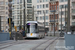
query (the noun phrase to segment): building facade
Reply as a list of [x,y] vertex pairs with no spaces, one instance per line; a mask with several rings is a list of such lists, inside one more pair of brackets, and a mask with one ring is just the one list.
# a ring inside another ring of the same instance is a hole
[[12,7],[12,18],[14,22],[14,25],[17,26],[17,30],[21,24],[22,28],[24,24],[24,8],[25,10],[25,19],[26,23],[27,21],[31,21],[35,20],[34,14],[34,10],[36,6],[34,5],[36,5],[36,1],[35,0],[35,4],[33,0],[25,0],[25,9],[24,6],[24,0],[13,0],[12,3],[13,4]]
[[71,1],[70,5],[71,3],[70,7],[71,7],[70,11],[71,9],[70,13],[71,11],[70,20],[70,24],[71,26],[75,26],[75,0],[71,0],[70,3]]
[[[62,16],[62,30],[64,30],[64,28],[63,28],[66,24],[67,26],[67,21],[66,23],[67,17],[67,12],[68,14],[67,10],[68,4],[68,0],[59,0],[59,30],[61,30],[61,14]],[[66,6],[66,11],[65,9]],[[61,11],[62,8],[62,13]],[[66,15],[65,16],[65,14],[66,14]]]
[[8,21],[7,23],[8,15],[8,0],[0,0],[0,10],[1,22],[1,30],[6,31],[6,30],[8,27]]
[[[49,25],[51,27],[49,28],[50,30],[49,31],[54,31],[54,27],[55,27],[55,31],[58,31],[58,22],[60,22],[58,20],[59,19],[59,1],[58,0],[52,0],[49,2],[49,11],[50,11],[50,14],[49,14],[49,22],[50,22]],[[56,22],[54,23],[54,22]],[[55,25],[55,26],[54,26]]]
[[[36,20],[42,23],[44,23],[44,14],[45,16],[45,26],[47,31],[49,31],[49,1],[51,0],[37,0],[37,9]],[[45,11],[45,15],[44,13]]]

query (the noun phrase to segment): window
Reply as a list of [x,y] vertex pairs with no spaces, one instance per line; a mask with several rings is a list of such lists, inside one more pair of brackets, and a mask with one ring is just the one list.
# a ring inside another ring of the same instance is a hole
[[17,7],[18,10],[20,8],[18,4]]
[[27,3],[32,3],[32,0],[27,0]]
[[19,21],[17,21],[17,24],[19,24]]
[[72,22],[72,25],[75,25],[75,22]]
[[41,11],[38,12],[41,14]]
[[6,11],[8,8],[9,7],[6,7]]
[[48,22],[45,22],[45,25],[48,26]]
[[45,8],[45,5],[43,3],[43,8]]
[[75,16],[72,16],[72,19],[75,19]]
[[22,0],[20,0],[20,3],[22,3]]
[[39,14],[38,10],[37,13],[38,14]]
[[64,15],[64,11],[63,10],[61,14]]
[[4,10],[6,8],[4,6],[0,6],[0,10]]
[[75,10],[73,8],[72,13],[75,13]]
[[19,4],[19,0],[17,0],[17,4]]
[[20,19],[20,16],[18,14],[17,19]]
[[46,14],[48,14],[48,10],[46,10]]
[[40,4],[42,1],[43,0],[40,0]]
[[69,0],[64,0],[67,1]]
[[42,5],[40,5],[40,8],[42,8]]
[[45,0],[42,1],[45,2]]
[[6,5],[8,5],[8,2],[6,2]]
[[48,0],[45,1],[48,2]]
[[36,22],[38,19],[38,17],[36,17]]
[[5,13],[8,14],[8,12]]
[[[65,18],[62,18],[62,22],[66,21],[65,20]],[[59,18],[60,23],[61,22],[61,18]]]
[[27,8],[32,8],[32,4],[27,4]]
[[37,5],[37,9],[39,9],[39,5]]
[[46,4],[46,8],[48,8],[48,4]]
[[39,0],[37,0],[37,3],[39,3]]
[[0,5],[4,5],[4,1],[0,1]]
[[40,17],[40,20],[42,20],[42,17]]
[[64,0],[60,0],[60,2],[64,2]]
[[60,8],[64,8],[64,5],[60,5]]
[[44,17],[47,19],[45,20],[48,20],[48,16]]

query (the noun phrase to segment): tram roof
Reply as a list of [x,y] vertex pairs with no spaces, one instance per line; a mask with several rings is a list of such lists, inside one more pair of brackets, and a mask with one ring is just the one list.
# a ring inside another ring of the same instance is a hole
[[27,23],[35,23],[44,24],[42,22],[34,21],[27,21]]
[[39,23],[36,21],[27,21],[27,23]]

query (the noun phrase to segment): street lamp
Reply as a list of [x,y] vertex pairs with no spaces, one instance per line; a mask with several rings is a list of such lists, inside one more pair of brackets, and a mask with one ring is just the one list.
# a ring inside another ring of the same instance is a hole
[[61,10],[61,34],[59,35],[62,35],[62,7]]
[[51,10],[50,12],[54,13],[54,37],[55,35],[55,14],[56,10]]
[[24,1],[24,32],[25,30],[26,22],[26,18],[25,7],[26,9],[25,4],[25,0]]
[[44,13],[44,30],[45,32],[43,33],[46,33],[45,26],[45,10]]
[[71,34],[70,29],[70,0],[68,0],[68,15],[67,26],[67,34]]
[[0,17],[0,32],[1,30],[1,15]]

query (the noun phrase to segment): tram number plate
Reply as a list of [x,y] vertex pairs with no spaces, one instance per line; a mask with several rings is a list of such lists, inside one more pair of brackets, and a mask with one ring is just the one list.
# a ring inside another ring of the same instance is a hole
[[32,37],[32,32],[31,35]]

